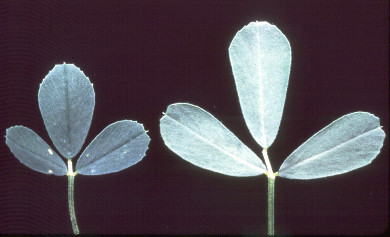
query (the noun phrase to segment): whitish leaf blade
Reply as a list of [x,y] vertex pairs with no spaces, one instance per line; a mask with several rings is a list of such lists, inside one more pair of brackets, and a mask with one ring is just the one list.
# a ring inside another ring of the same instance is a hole
[[286,158],[279,171],[279,176],[292,179],[313,179],[342,174],[367,165],[378,155],[383,145],[385,135],[384,131],[380,128],[379,118],[367,112],[354,112],[341,117],[330,124],[315,134],[305,142]]
[[38,94],[39,107],[48,133],[55,146],[62,155],[67,158],[73,158],[78,154],[84,142],[89,130],[95,104],[95,96],[93,87],[89,80],[79,68],[72,64],[61,64],[54,67],[44,79],[40,86]]
[[288,84],[291,62],[291,50],[289,42],[285,36],[277,27],[266,22],[252,22],[244,27],[236,34],[231,43],[229,49],[229,55],[236,86],[243,115],[249,130],[256,141],[264,148],[269,148],[274,141],[278,132],[282,116]]
[[53,174],[59,176],[65,175],[67,172],[67,168],[64,161],[58,156],[56,152],[52,150],[48,144],[38,135],[30,129],[23,126],[14,126],[6,129],[6,143],[9,148],[14,155],[21,163],[30,168],[36,171],[46,174]]
[[186,103],[177,103],[169,106],[165,114],[160,121],[160,131],[165,144],[174,152],[187,161],[202,168],[227,175],[234,176],[254,176],[263,174],[266,170],[265,166],[259,158],[230,131],[212,115],[198,106]]
[[127,168],[139,162],[145,156],[150,140],[144,129],[143,125],[131,120],[122,120],[109,125],[92,141],[81,155],[77,162],[75,169],[78,173],[85,175],[98,175],[117,172]]

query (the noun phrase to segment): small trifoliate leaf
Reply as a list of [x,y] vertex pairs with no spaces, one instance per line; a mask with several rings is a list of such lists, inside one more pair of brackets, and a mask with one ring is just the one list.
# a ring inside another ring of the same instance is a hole
[[139,162],[145,155],[150,139],[146,133],[142,124],[137,123],[136,121],[127,120],[123,120],[111,124],[108,126],[92,141],[81,155],[77,162],[75,169],[78,173],[85,175],[98,175],[117,172],[127,168]]
[[289,42],[285,36],[277,27],[266,22],[252,22],[244,27],[236,34],[231,43],[229,49],[229,55],[241,107],[243,115],[249,130],[254,138],[263,148],[269,148],[275,139],[279,129],[285,101],[288,84],[291,62],[291,50]]
[[9,148],[14,155],[21,163],[30,168],[36,171],[46,174],[53,174],[59,176],[65,175],[67,172],[67,168],[63,160],[58,156],[56,152],[52,150],[48,144],[38,135],[30,129],[23,126],[14,126],[6,129],[6,143]]
[[160,131],[165,144],[174,152],[187,161],[202,168],[227,175],[234,176],[254,176],[263,174],[266,170],[266,168],[262,161],[230,131],[212,115],[198,106],[186,103],[177,103],[169,106],[165,114],[160,121]]
[[92,85],[89,80],[79,68],[72,64],[61,64],[54,67],[44,79],[40,86],[38,97],[39,106],[44,122],[46,128],[53,143],[60,153],[66,158],[73,158],[78,154],[84,142],[89,130],[95,104],[95,94]]
[[342,174],[367,165],[378,155],[383,145],[385,135],[384,131],[380,128],[379,118],[367,112],[354,112],[341,117],[330,124],[315,134],[288,156],[281,166],[279,172],[279,176],[291,179],[313,179]]

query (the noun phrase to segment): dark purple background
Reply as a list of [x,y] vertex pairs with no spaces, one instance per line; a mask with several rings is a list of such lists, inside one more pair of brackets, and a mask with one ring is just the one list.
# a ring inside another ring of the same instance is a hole
[[[131,119],[143,123],[152,140],[146,157],[139,164],[117,173],[99,176],[76,176],[75,191],[76,212],[81,233],[164,234],[265,234],[267,230],[266,194],[267,182],[265,176],[245,178],[229,177],[198,168],[178,157],[164,145],[159,132],[159,120],[169,104],[177,102],[188,102],[200,106],[211,113],[260,156],[261,150],[247,130],[240,108],[228,56],[228,47],[236,32],[251,21],[268,21],[276,25],[290,41],[293,58],[289,85],[283,118],[277,138],[269,150],[273,167],[276,172],[284,159],[310,136],[341,116],[354,111],[368,111],[379,117],[387,136],[382,151],[370,165],[346,174],[323,179],[304,181],[276,178],[275,220],[276,234],[369,234],[382,233],[387,229],[389,176],[388,147],[389,126],[388,119],[388,71],[388,1],[277,1],[163,1],[118,1],[114,3],[94,1],[31,2],[23,1],[1,1],[0,6],[0,112],[0,129],[5,136],[5,129],[13,125],[23,125],[35,130],[47,143],[52,144],[45,129],[38,106],[37,95],[39,84],[56,63],[74,63],[84,71],[94,85],[96,96],[96,105],[91,127],[85,146],[106,126],[118,120]],[[26,168],[10,152],[3,139],[0,146],[0,233],[72,233],[67,203],[67,178],[45,175]]]

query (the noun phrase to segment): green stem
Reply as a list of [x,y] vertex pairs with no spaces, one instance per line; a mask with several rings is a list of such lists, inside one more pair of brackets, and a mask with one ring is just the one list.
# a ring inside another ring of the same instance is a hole
[[274,190],[275,178],[268,177],[268,235],[274,235]]
[[273,172],[272,168],[267,152],[267,148],[264,148],[262,152],[264,159],[266,164],[267,170],[266,174],[268,178],[268,235],[274,235],[274,193],[275,175]]
[[68,175],[67,173],[68,179],[68,197],[69,209],[70,217],[72,225],[73,233],[76,235],[80,234],[79,233],[78,225],[77,223],[74,205],[74,182],[75,176],[77,173],[78,172],[73,173],[72,163],[71,159],[68,159]]

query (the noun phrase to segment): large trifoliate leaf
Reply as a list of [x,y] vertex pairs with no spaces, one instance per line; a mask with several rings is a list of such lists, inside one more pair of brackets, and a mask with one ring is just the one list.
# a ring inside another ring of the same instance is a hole
[[274,141],[278,132],[284,106],[289,77],[291,62],[291,49],[288,41],[284,34],[275,26],[265,22],[252,22],[240,30],[233,39],[229,48],[229,55],[242,111],[247,125],[251,134],[257,142],[264,148],[269,148]]
[[80,150],[84,142],[89,130],[95,104],[95,95],[92,85],[89,80],[79,68],[72,64],[62,64],[54,67],[44,79],[40,86],[38,94],[39,107],[44,121],[45,126],[53,143],[60,153],[66,158],[72,158],[76,156]]
[[150,139],[146,133],[142,124],[129,120],[122,120],[109,125],[94,139],[81,155],[77,162],[75,170],[79,173],[85,175],[98,175],[117,172],[133,165],[140,161],[145,155]]
[[16,158],[22,163],[28,167],[36,171],[46,174],[53,174],[59,176],[65,175],[67,172],[67,168],[63,160],[58,156],[56,152],[52,150],[48,144],[38,135],[30,129],[23,126],[14,126],[6,129],[6,143],[9,148]]
[[208,112],[197,106],[186,103],[177,103],[169,106],[165,114],[160,121],[160,131],[165,144],[174,152],[189,162],[202,168],[227,175],[236,176],[253,176],[262,174],[267,170],[262,161],[230,131],[220,122]]
[[293,179],[315,179],[345,173],[369,164],[379,153],[384,141],[385,135],[384,131],[380,128],[379,118],[369,113],[363,112],[355,112],[341,117],[330,124],[315,134],[288,156],[280,168],[278,176]]

